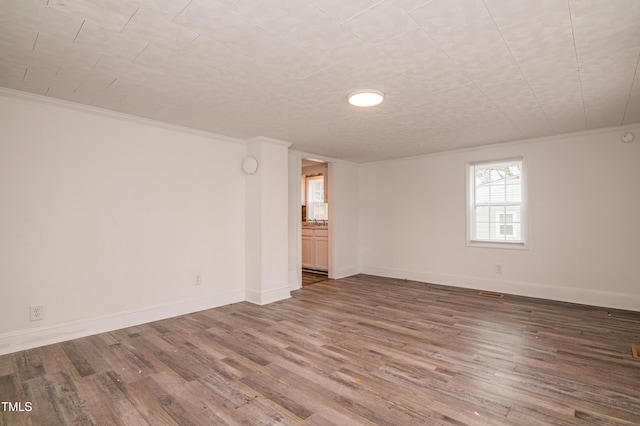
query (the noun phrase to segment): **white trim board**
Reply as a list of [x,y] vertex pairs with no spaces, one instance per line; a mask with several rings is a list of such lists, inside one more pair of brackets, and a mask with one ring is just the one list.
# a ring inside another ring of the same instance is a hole
[[336,270],[332,279],[340,279],[345,278],[356,275],[360,273],[357,267],[348,267],[346,268],[341,268]]
[[246,301],[259,305],[266,305],[278,301],[290,298],[290,285],[286,285],[275,289],[271,289],[263,291],[253,290],[247,290],[247,294]]
[[0,335],[0,356],[15,352],[107,332],[134,326],[191,313],[245,301],[245,295],[244,290],[240,290],[200,299],[185,301],[169,305],[158,306],[146,309],[120,313],[103,317],[52,325],[13,332]]
[[546,284],[484,278],[469,276],[405,270],[371,266],[363,266],[360,273],[390,278],[402,279],[455,287],[473,289],[480,291],[490,291],[535,298],[594,306],[596,307],[620,309],[635,311],[640,311],[640,297],[636,295],[568,287]]

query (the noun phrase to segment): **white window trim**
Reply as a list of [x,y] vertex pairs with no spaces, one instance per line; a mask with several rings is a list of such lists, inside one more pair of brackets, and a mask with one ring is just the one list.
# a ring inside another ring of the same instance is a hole
[[[528,219],[528,168],[526,156],[517,156],[500,159],[496,159],[468,162],[466,165],[466,211],[466,245],[469,247],[488,248],[529,250]],[[522,161],[521,190],[522,197],[521,206],[521,229],[522,241],[515,242],[474,240],[471,239],[473,218],[473,210],[475,182],[474,177],[471,173],[472,167],[477,165],[497,163],[512,161]]]

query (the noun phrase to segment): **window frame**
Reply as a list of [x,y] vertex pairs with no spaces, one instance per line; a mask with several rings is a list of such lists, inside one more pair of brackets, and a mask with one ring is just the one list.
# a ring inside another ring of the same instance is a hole
[[[498,248],[511,249],[529,249],[528,214],[528,175],[529,171],[526,156],[515,156],[513,157],[467,162],[466,166],[466,213],[466,245],[470,247]],[[521,195],[520,210],[521,240],[517,241],[495,240],[476,239],[474,235],[475,215],[475,168],[478,166],[488,166],[508,163],[511,162],[521,162]]]

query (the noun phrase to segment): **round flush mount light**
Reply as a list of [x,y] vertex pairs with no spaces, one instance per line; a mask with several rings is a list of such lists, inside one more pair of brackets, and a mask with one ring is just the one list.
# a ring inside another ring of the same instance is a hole
[[347,98],[349,103],[352,105],[360,107],[368,107],[375,106],[381,103],[384,99],[384,94],[379,91],[371,89],[366,89],[355,91],[349,94]]

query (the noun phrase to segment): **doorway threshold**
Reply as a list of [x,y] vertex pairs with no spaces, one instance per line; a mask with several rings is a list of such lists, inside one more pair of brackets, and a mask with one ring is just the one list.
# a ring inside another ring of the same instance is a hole
[[302,271],[307,273],[311,273],[321,275],[328,275],[328,271],[317,270],[313,269],[306,268],[302,268]]

